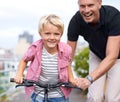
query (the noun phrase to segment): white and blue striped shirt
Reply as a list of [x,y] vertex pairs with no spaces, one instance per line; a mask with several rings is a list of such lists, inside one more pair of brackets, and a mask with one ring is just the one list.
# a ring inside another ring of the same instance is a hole
[[[47,51],[43,46],[42,55],[42,63],[41,68],[42,66],[41,71],[41,73],[39,78],[39,82],[43,84],[49,84],[47,83],[53,84],[58,82],[59,81],[58,68],[58,53],[57,53],[53,55],[51,55],[51,54],[47,52]],[[59,97],[63,96],[62,91],[61,92],[60,88],[55,88],[57,89],[50,90],[49,94],[48,92],[48,97],[50,98],[55,97]],[[44,94],[43,89],[37,86],[35,86],[35,92],[38,93],[39,93],[39,95],[43,96]]]

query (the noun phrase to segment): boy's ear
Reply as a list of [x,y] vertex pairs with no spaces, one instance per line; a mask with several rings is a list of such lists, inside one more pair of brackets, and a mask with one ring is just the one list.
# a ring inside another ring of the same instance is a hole
[[37,32],[39,33],[40,36],[41,34],[41,32]]

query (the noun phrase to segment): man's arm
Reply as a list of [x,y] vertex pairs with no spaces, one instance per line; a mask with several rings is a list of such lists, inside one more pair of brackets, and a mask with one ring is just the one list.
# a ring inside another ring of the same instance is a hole
[[96,80],[107,72],[114,64],[118,57],[118,56],[120,49],[120,36],[110,36],[108,39],[106,49],[106,56],[96,69],[97,70],[95,70],[89,75],[93,78],[94,82]]
[[[101,77],[103,75],[109,70],[110,70],[110,69],[114,64],[118,57],[120,50],[120,36],[113,36],[115,37],[112,36],[108,38],[106,49],[106,56],[101,62],[95,70],[91,73],[89,75],[92,79],[94,81]],[[77,85],[83,89],[85,89],[89,87],[91,83],[89,82],[91,81],[86,78],[79,78],[78,83],[79,81],[79,85]]]
[[72,59],[73,61],[74,54],[76,49],[77,41],[69,41],[68,39],[67,43],[71,46],[72,50]]

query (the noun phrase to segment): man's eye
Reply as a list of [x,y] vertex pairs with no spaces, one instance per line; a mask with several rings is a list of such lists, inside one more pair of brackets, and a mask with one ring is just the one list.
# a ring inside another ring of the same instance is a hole
[[80,8],[85,8],[85,6],[84,5],[80,5]]
[[91,4],[87,6],[92,7],[95,5]]

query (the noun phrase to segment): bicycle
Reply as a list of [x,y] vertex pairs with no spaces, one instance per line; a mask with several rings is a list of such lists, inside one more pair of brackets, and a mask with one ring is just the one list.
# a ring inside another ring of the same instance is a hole
[[[36,85],[44,89],[44,98],[43,102],[49,102],[48,99],[48,94],[49,90],[62,86],[62,87],[73,88],[79,89],[80,91],[84,91],[82,89],[76,86],[74,86],[69,82],[59,82],[55,84],[46,84],[44,85],[36,81],[32,80],[23,79],[23,82],[20,84],[18,84],[14,87],[16,88],[20,86],[24,86],[29,87]],[[10,82],[14,82],[14,78],[10,78]]]

